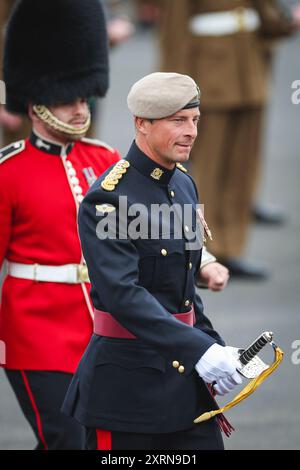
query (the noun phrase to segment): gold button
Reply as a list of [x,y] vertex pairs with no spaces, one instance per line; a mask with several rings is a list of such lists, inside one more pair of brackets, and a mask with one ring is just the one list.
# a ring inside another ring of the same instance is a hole
[[168,254],[166,249],[162,249],[161,252],[161,253],[163,256],[167,256],[167,254]]
[[175,196],[175,192],[173,191],[174,190],[170,191],[171,198],[172,196],[174,199]]
[[71,181],[72,185],[76,186],[79,185],[80,182],[78,178],[74,176],[74,177],[71,178]]
[[184,366],[181,365],[178,369],[178,372],[182,374],[182,372],[183,374],[185,370]]
[[191,270],[193,266],[193,265],[190,261],[189,266],[190,271]]
[[79,186],[75,186],[74,189],[75,194],[79,195],[83,193],[83,192],[82,188],[78,185]]
[[188,300],[185,301],[185,305],[187,308],[190,304],[190,301]]
[[189,227],[186,225],[184,228],[186,232],[189,232]]
[[172,364],[175,369],[178,369],[180,365],[178,361],[173,361],[173,364]]
[[76,172],[75,168],[71,167],[73,168],[69,168],[68,167],[67,172],[71,179],[73,177],[71,176],[76,176]]

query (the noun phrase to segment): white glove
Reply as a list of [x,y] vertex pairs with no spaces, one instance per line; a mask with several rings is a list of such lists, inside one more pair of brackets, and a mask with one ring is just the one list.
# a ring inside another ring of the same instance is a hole
[[[240,356],[238,352],[241,349],[239,348],[229,346],[225,346],[225,348],[226,352],[230,353],[235,359],[239,359],[239,355]],[[239,364],[239,368],[241,368],[241,366],[243,365]]]
[[240,364],[237,359],[233,354],[231,350],[228,350],[224,347],[214,343],[205,353],[198,362],[195,367],[201,378],[207,383],[211,383],[216,382],[214,388],[217,394],[222,395],[229,392],[237,385],[242,383],[242,378],[236,369],[240,367]]
[[[234,387],[237,385],[231,376],[230,378],[220,379],[213,387],[215,391],[218,395],[224,395],[234,389]],[[238,360],[239,356],[239,348],[231,347],[232,346],[227,346],[224,348],[226,353],[230,355],[236,360]],[[237,374],[237,378],[240,380],[239,384],[242,383],[242,376],[239,374]],[[238,365],[237,369],[238,369],[242,366],[241,365],[238,361]]]

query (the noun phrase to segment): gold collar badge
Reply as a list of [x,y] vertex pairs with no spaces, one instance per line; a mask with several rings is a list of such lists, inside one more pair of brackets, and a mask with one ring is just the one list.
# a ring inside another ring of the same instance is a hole
[[160,180],[164,172],[160,168],[156,168],[152,171],[151,176],[152,178],[156,180]]

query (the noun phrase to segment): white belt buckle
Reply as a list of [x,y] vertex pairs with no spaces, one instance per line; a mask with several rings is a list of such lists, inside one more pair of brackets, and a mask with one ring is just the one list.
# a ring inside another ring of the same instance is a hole
[[77,265],[77,281],[78,283],[82,282],[87,283],[85,282],[90,282],[88,272],[87,266],[82,264],[78,264],[80,265]]
[[243,32],[247,30],[246,17],[246,11],[244,7],[238,7],[233,11],[236,18],[238,29],[239,32]]

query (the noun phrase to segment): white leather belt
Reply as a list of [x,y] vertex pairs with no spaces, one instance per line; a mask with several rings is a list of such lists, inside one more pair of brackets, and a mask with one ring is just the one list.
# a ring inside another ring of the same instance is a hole
[[244,31],[255,31],[261,26],[261,21],[258,13],[254,10],[240,7],[233,10],[223,12],[209,13],[197,15],[192,17],[189,23],[189,29],[192,34],[202,36],[219,36],[232,34]]
[[78,284],[84,282],[90,282],[89,280],[87,266],[83,264],[72,264],[57,266],[51,266],[35,264],[33,265],[17,263],[8,261],[8,275],[18,278],[43,282],[50,282],[59,283]]

